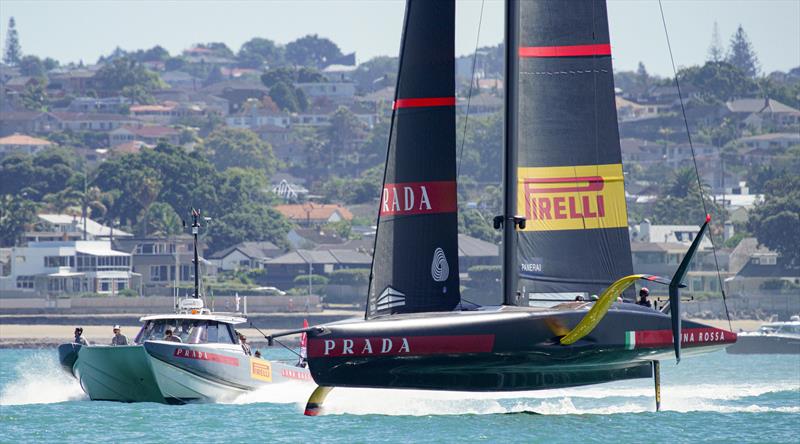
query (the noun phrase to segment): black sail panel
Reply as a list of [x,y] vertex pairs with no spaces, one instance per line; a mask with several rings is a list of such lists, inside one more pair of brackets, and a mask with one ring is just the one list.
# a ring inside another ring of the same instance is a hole
[[[516,54],[514,80],[508,94],[516,94],[512,106],[517,165],[516,172],[516,213],[526,218],[526,228],[517,231],[518,290],[533,298],[560,293],[597,294],[616,279],[632,273],[632,269],[616,111],[606,5],[604,0],[538,0],[511,2],[517,13],[517,48],[508,48]],[[519,303],[528,304],[524,296]]]
[[391,134],[380,208],[379,221],[366,317],[388,314],[451,310],[460,302],[458,269],[456,169],[455,148],[455,81],[454,77],[455,5],[453,0],[438,1],[408,0],[407,5]]

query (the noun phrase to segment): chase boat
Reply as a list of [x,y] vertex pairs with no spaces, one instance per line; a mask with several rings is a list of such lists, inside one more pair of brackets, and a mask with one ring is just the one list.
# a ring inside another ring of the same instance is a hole
[[[157,402],[171,404],[181,404],[194,401],[213,402],[230,400],[245,392],[255,390],[270,384],[289,381],[312,381],[301,349],[301,359],[294,364],[265,360],[246,353],[235,331],[235,326],[248,321],[238,314],[213,313],[205,307],[199,295],[197,240],[200,212],[193,209],[194,222],[192,226],[195,245],[195,296],[178,301],[178,313],[140,317],[143,324],[132,345],[122,346],[63,344],[58,347],[61,366],[76,378],[90,399],[126,402]],[[168,329],[178,340],[171,341],[163,340]]]
[[728,354],[800,354],[800,317],[793,315],[790,322],[776,322],[764,324],[757,331],[738,333],[738,342],[725,349]]

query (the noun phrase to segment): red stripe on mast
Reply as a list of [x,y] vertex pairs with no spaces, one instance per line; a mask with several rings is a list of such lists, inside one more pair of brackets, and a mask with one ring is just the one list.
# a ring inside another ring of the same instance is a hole
[[610,44],[592,44],[588,45],[556,46],[545,46],[519,47],[519,56],[525,58],[550,57],[596,56],[611,55],[611,48]]
[[393,109],[407,108],[426,107],[455,106],[456,102],[456,97],[437,97],[435,98],[412,98],[398,99],[394,102]]

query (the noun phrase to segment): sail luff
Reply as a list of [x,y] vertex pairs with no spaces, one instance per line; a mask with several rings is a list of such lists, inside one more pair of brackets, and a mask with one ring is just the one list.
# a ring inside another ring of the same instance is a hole
[[518,21],[517,17],[519,4],[517,0],[506,0],[505,5],[505,72],[504,116],[503,188],[504,195],[503,210],[502,270],[503,275],[501,289],[504,305],[518,305],[517,295],[516,238],[516,228],[513,222],[516,206],[516,127],[517,117],[516,111],[517,59],[514,51],[517,46]]

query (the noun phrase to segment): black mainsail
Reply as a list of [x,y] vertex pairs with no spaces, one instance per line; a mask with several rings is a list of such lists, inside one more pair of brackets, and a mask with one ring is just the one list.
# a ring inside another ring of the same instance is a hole
[[389,146],[381,200],[375,252],[369,291],[367,318],[387,314],[452,310],[460,301],[458,272],[456,167],[455,148],[455,79],[454,75],[455,0],[428,1],[410,0],[407,4]]
[[514,305],[528,305],[528,298],[540,298],[560,294],[598,294],[617,279],[633,273],[629,242],[606,5],[604,0],[538,0],[534,1],[511,1],[508,6],[508,36],[507,55],[508,89],[508,156],[515,161],[506,177],[509,200],[516,209],[515,214],[525,218],[525,228],[517,228],[516,245],[516,265],[507,264],[509,273],[519,273],[518,285],[509,287],[522,293],[523,297],[505,301]]

